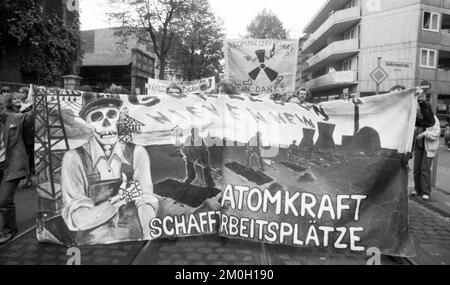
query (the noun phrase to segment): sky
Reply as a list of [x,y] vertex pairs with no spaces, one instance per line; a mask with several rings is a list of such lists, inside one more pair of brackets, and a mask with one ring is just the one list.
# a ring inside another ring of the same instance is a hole
[[[303,29],[321,7],[327,0],[210,0],[213,11],[224,21],[227,38],[231,39],[238,38],[246,34],[246,28],[257,14],[265,8],[273,11],[280,19],[288,31],[291,38],[299,38],[302,34]],[[81,30],[86,30],[110,27],[111,26],[108,22],[106,14],[109,12],[106,0],[80,0],[81,26]]]

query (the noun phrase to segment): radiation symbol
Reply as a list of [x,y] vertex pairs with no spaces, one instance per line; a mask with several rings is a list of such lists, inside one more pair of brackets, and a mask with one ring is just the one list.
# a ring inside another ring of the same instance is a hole
[[279,73],[276,71],[265,65],[265,57],[266,51],[264,50],[257,50],[255,52],[259,61],[260,65],[248,74],[249,75],[251,79],[256,80],[258,77],[262,69],[264,71],[271,82],[275,81],[278,77]]

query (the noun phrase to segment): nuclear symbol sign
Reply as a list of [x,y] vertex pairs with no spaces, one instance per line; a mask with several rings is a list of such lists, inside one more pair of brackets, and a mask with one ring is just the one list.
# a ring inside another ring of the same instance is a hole
[[249,75],[251,79],[256,80],[258,77],[261,71],[264,71],[267,76],[271,82],[275,81],[277,78],[279,74],[278,72],[265,65],[265,57],[266,51],[264,50],[257,50],[255,52],[259,61],[260,65],[250,72]]

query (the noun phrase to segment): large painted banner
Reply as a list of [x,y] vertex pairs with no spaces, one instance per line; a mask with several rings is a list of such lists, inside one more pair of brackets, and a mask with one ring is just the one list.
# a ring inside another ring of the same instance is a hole
[[247,239],[258,242],[365,252],[370,248],[376,248],[387,254],[398,255],[411,255],[411,245],[408,235],[408,216],[407,173],[404,154],[411,151],[414,131],[416,103],[412,90],[404,92],[345,101],[334,101],[316,105],[277,104],[268,101],[253,102],[225,99],[224,128],[227,138],[234,134],[236,142],[233,147],[225,147],[223,154],[223,187],[221,205],[222,209],[220,235],[231,238]]
[[[122,96],[118,95],[74,92],[55,89],[35,88],[36,125],[36,141],[35,152],[39,202],[37,235],[40,242],[83,245],[104,244],[128,241],[151,240],[161,237],[187,236],[217,233],[220,211],[222,149],[196,141],[200,129],[209,128],[213,129],[221,125],[219,99],[209,99],[206,105],[201,97],[193,95],[176,98],[167,95],[160,99],[154,96]],[[201,122],[196,118],[203,106],[211,109],[210,116]]]
[[239,40],[227,40],[224,47],[225,53],[225,68],[226,78],[236,86],[242,93],[261,94],[288,93],[293,93],[295,90],[295,83],[297,67],[298,42],[294,40],[263,40],[241,39]]
[[324,103],[319,105],[280,103],[244,94],[231,96],[205,95],[126,96],[90,93],[77,93],[53,89],[37,88],[35,92],[36,122],[36,158],[39,186],[38,237],[40,241],[68,244],[98,244],[206,234],[219,234],[225,237],[296,246],[322,247],[355,251],[363,251],[374,246],[387,254],[409,255],[407,178],[404,155],[411,150],[417,105],[413,90],[366,98]]

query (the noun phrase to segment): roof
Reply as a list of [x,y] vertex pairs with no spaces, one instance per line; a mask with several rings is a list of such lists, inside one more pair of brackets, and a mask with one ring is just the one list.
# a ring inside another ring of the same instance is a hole
[[82,65],[85,66],[126,66],[132,63],[132,55],[131,53],[123,54],[101,54],[89,53],[85,53],[82,61]]
[[310,34],[314,33],[328,18],[330,14],[331,11],[336,11],[341,9],[350,1],[348,0],[327,0],[317,13],[315,15],[306,26],[303,31],[303,33]]

